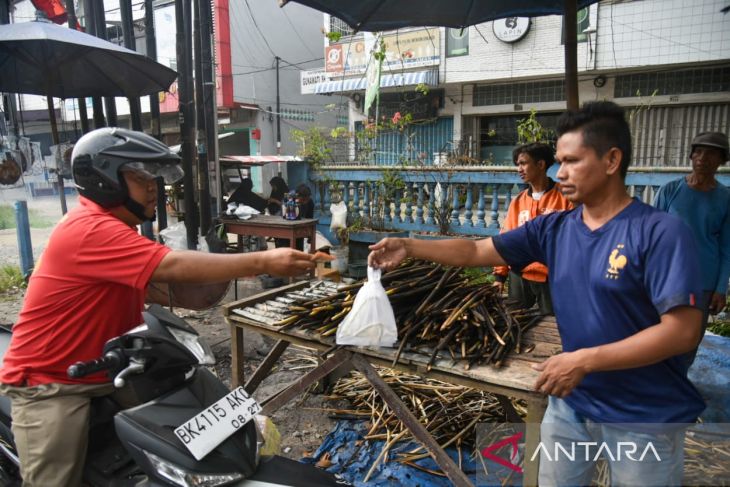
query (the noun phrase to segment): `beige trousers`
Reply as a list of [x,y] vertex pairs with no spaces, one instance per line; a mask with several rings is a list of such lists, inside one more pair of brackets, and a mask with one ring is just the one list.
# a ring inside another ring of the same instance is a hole
[[24,487],[80,487],[88,442],[90,403],[91,398],[111,394],[114,390],[112,384],[88,385],[47,384],[29,387],[20,387],[0,384],[0,393],[9,396],[12,401],[12,430],[21,465],[20,470]]

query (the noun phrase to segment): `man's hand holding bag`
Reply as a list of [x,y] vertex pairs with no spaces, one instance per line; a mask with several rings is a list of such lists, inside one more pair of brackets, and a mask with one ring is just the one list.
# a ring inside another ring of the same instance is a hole
[[367,273],[369,278],[358,293],[354,301],[352,309],[339,326],[336,335],[336,344],[341,345],[372,346],[392,347],[397,340],[397,329],[394,314],[390,302],[380,281],[381,271],[368,266]]

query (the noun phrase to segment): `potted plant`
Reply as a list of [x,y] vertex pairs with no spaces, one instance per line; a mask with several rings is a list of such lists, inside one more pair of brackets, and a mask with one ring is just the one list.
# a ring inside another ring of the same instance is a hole
[[[366,183],[371,192],[369,195],[368,204],[362,208],[362,214],[356,209],[352,215],[347,231],[347,237],[349,244],[349,263],[350,275],[365,276],[367,256],[369,252],[369,246],[387,237],[407,237],[409,232],[396,230],[392,225],[393,219],[393,206],[396,200],[396,195],[406,189],[406,185],[400,174],[399,169],[387,167],[380,170],[380,178],[376,182],[370,181]],[[396,214],[401,211],[398,206],[395,210]]]

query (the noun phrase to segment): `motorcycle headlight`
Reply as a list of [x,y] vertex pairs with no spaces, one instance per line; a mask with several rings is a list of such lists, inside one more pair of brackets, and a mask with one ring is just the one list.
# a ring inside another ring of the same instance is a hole
[[172,327],[168,327],[168,329],[175,339],[186,347],[198,360],[201,365],[215,365],[215,357],[209,345],[200,339],[198,335],[191,333]]
[[151,453],[145,450],[142,450],[150,462],[153,467],[160,476],[181,487],[213,487],[225,485],[243,479],[244,475],[240,473],[214,474],[205,474],[190,472]]

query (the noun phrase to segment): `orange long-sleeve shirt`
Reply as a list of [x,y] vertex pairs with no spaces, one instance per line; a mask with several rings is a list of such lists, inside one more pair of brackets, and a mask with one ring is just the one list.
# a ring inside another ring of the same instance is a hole
[[[533,199],[531,187],[519,193],[511,203],[500,233],[514,229],[539,216],[558,211],[570,210],[574,206],[561,194],[559,185],[550,179],[548,188],[539,200]],[[523,269],[521,274],[524,279],[537,282],[546,282],[548,271],[546,266],[537,262],[533,262]],[[506,266],[498,266],[493,269],[496,276],[507,277],[510,268]]]

